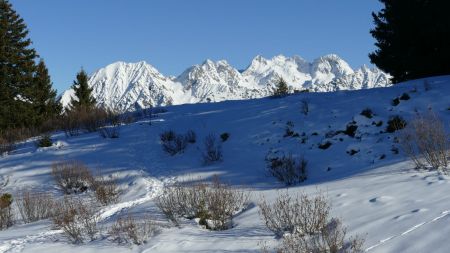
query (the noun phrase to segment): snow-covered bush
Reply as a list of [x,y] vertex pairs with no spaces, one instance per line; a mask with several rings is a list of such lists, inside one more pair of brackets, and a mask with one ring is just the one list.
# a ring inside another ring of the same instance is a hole
[[65,194],[80,193],[87,191],[92,184],[94,179],[88,168],[82,163],[78,161],[68,161],[64,162],[54,163],[52,166],[52,174],[55,181],[59,187]]
[[39,192],[23,191],[15,198],[16,205],[23,222],[28,223],[37,221],[42,219],[46,219],[52,217],[53,213],[53,209],[55,204],[55,202],[52,195],[48,193]]
[[12,207],[13,198],[11,194],[7,193],[4,193],[0,195],[0,230],[2,230],[11,227],[14,223],[14,217]]
[[401,116],[397,115],[393,116],[391,116],[387,123],[386,132],[391,133],[396,132],[394,131],[400,130],[406,127],[407,123]]
[[[333,253],[356,253],[363,252],[363,247],[364,239],[360,237],[356,237],[346,240],[346,229],[340,220],[335,218],[330,218],[329,214],[331,206],[323,194],[319,192],[315,197],[310,197],[304,194],[291,198],[288,193],[279,195],[273,204],[269,203],[263,198],[260,204],[260,213],[267,227],[282,239],[280,244],[275,250],[275,252],[289,253],[308,252]],[[269,252],[268,247],[263,245],[263,252]]]
[[346,233],[346,228],[344,227],[339,219],[331,219],[329,223],[324,227],[322,228],[320,232],[312,235],[304,236],[300,234],[291,234],[285,235],[276,251],[284,253],[312,252],[329,253],[360,253],[364,252],[363,244],[365,239],[358,237],[350,238],[347,242],[345,241]]
[[417,115],[404,130],[399,132],[398,136],[397,136],[401,147],[405,153],[413,160],[417,168],[424,168],[428,166],[439,171],[440,169],[444,170],[448,167],[450,152],[449,154],[450,146],[449,135],[446,131],[443,122],[433,112],[429,112],[424,115]]
[[92,182],[91,188],[92,188],[95,194],[95,196],[98,202],[99,202],[103,205],[107,205],[112,204],[117,202],[119,197],[120,192],[115,178],[108,178],[100,176],[101,177],[95,177],[93,181]]
[[234,188],[221,182],[216,176],[212,183],[201,182],[190,184],[177,183],[171,186],[166,187],[163,194],[157,200],[157,205],[166,216],[169,219],[177,225],[179,224],[179,218],[198,219],[199,224],[204,226],[209,229],[216,230],[225,230],[231,227],[232,217],[238,212],[246,207],[248,200],[249,194]]
[[158,233],[159,227],[149,218],[139,219],[133,216],[128,214],[127,216],[122,216],[118,217],[115,223],[111,227],[108,232],[109,235],[113,241],[119,244],[133,244],[140,245],[146,243],[148,239]]
[[276,152],[269,152],[266,156],[267,167],[269,174],[273,176],[278,180],[288,185],[292,185],[296,183],[301,183],[307,179],[307,168],[308,162],[304,157],[296,158],[293,157],[292,154],[286,155],[285,154],[277,155]]
[[80,199],[77,199],[66,196],[61,200],[55,203],[54,214],[52,218],[53,224],[58,228],[63,230],[65,236],[73,243],[81,243],[87,239],[94,240],[99,230],[97,226],[99,219],[99,217],[93,205]]
[[311,235],[319,232],[327,224],[330,210],[330,205],[324,195],[320,192],[315,196],[310,198],[307,194],[302,194],[295,196],[291,196],[287,193],[279,194],[276,200],[272,203],[267,202],[263,197],[259,203],[260,213],[267,228],[276,234],[278,237],[282,237],[286,233],[298,233],[301,235]]
[[163,150],[172,156],[183,152],[187,146],[188,142],[186,137],[184,135],[178,134],[171,130],[163,132],[160,136],[160,139]]
[[202,155],[204,164],[210,164],[219,161],[221,161],[223,157],[222,151],[222,147],[220,142],[216,136],[215,134],[209,134],[209,135],[205,137],[203,154]]

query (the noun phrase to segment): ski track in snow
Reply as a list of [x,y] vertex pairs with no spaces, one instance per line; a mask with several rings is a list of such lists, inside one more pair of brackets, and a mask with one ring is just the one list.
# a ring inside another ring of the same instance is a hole
[[409,233],[410,233],[423,226],[439,220],[445,217],[446,216],[450,215],[450,210],[446,210],[441,212],[441,215],[438,216],[429,221],[420,223],[413,226],[407,230],[399,234],[392,236],[386,238],[379,241],[378,243],[367,248],[365,251],[366,252],[370,251],[394,239],[400,237],[407,235]]
[[[163,183],[155,178],[151,178],[147,176],[143,175],[143,177],[147,183],[146,190],[147,192],[145,196],[141,198],[116,204],[112,206],[103,209],[99,211],[100,222],[105,220],[122,211],[122,210],[129,209],[137,205],[144,203],[153,199],[162,191]],[[19,239],[14,239],[4,242],[0,246],[0,253],[13,252],[21,252],[26,244],[41,241],[46,239],[51,236],[62,233],[62,230],[52,230],[32,235],[28,235],[23,237]]]

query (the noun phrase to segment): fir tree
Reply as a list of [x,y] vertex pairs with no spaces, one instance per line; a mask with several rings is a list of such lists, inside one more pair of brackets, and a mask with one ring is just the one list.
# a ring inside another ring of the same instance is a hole
[[371,32],[372,36],[376,39],[377,50],[369,55],[372,63],[376,64],[379,68],[393,76],[393,81],[397,82],[430,76],[450,74],[450,26],[450,20],[448,17],[448,11],[450,8],[450,1],[444,0],[379,0],[384,4],[384,8],[377,13],[372,13],[375,25],[375,28]]
[[280,78],[277,84],[276,89],[274,92],[274,96],[284,96],[288,94],[288,87],[286,81],[282,78]]
[[57,100],[56,97],[57,96],[56,92],[52,87],[52,83],[49,75],[48,70],[43,60],[41,60],[37,66],[36,71],[34,78],[33,87],[34,92],[33,97],[33,104],[35,111],[37,114],[37,123],[40,124],[46,120],[54,117],[60,114],[61,110],[62,110],[61,105]]
[[37,55],[34,49],[30,47],[32,43],[28,36],[28,31],[23,20],[12,8],[11,4],[6,0],[0,0],[0,129],[11,128],[23,126],[32,126],[34,119],[34,113],[32,105],[30,102],[32,95],[30,87],[33,81],[33,76],[35,69],[35,61]]
[[93,89],[88,86],[88,76],[84,70],[82,69],[81,71],[77,73],[76,79],[73,83],[72,88],[73,89],[75,93],[76,99],[72,99],[70,106],[71,110],[73,109],[76,110],[83,108],[87,109],[87,110],[91,109],[96,106],[95,105],[96,101],[92,96],[92,90]]

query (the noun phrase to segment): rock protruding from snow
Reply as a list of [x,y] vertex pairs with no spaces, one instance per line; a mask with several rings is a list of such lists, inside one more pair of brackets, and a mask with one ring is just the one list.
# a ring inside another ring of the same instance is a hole
[[[143,61],[136,63],[115,62],[95,72],[89,79],[89,84],[93,89],[93,94],[99,106],[120,111],[129,111],[150,106],[162,106],[174,104],[209,102],[255,98],[269,96],[275,88],[277,81],[281,78],[285,79],[291,91],[307,89],[311,91],[323,92],[345,90],[363,89],[377,87],[385,87],[391,85],[390,76],[378,69],[364,66],[354,71],[343,59],[336,55],[330,54],[309,62],[298,56],[288,57],[281,55],[268,59],[261,56],[256,56],[245,70],[241,72],[223,60],[215,62],[208,59],[201,64],[190,67],[177,77],[166,77],[151,65]],[[74,95],[71,88],[61,95],[61,102],[65,108]]]

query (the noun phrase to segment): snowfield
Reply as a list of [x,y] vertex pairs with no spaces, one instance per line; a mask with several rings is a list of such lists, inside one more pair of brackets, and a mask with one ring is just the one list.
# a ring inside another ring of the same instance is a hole
[[[260,243],[265,242],[274,247],[278,242],[273,233],[266,228],[259,214],[258,203],[263,195],[269,202],[274,200],[279,192],[316,194],[318,190],[324,191],[332,204],[332,216],[341,218],[347,227],[349,236],[358,234],[367,236],[364,246],[367,252],[448,252],[450,248],[448,237],[450,233],[450,177],[433,171],[418,171],[402,152],[397,153],[398,147],[393,134],[384,133],[389,116],[400,115],[408,121],[417,113],[431,109],[444,121],[446,129],[450,131],[450,76],[427,78],[431,89],[425,90],[424,80],[416,80],[386,88],[322,93],[300,93],[281,98],[267,98],[174,106],[166,107],[167,111],[151,119],[144,119],[121,127],[120,137],[116,139],[103,139],[96,133],[82,134],[75,137],[67,137],[61,132],[53,134],[54,146],[47,148],[36,148],[33,139],[19,145],[15,151],[0,158],[0,181],[10,181],[1,191],[15,194],[24,189],[49,192],[62,196],[51,176],[51,166],[53,162],[73,160],[83,161],[90,168],[118,178],[122,192],[118,203],[99,209],[100,225],[106,230],[118,215],[129,212],[153,217],[161,226],[161,230],[144,245],[118,245],[110,240],[104,231],[96,240],[75,245],[70,243],[60,230],[55,230],[50,220],[24,224],[20,221],[10,228],[0,232],[0,253],[13,252],[74,252],[81,253],[108,252],[260,252]],[[165,185],[182,178],[210,178],[218,174],[222,181],[251,192],[251,205],[233,218],[233,228],[223,231],[212,231],[204,229],[192,220],[183,220],[180,227],[173,226],[156,207],[155,200]],[[308,161],[308,177],[306,181],[288,188],[268,174],[265,158],[269,152],[279,151],[305,157]],[[197,143],[188,146],[184,153],[173,156],[164,153],[159,142],[159,134],[170,129],[182,134],[191,129],[197,134]],[[205,166],[201,160],[204,137],[210,133],[220,134],[226,132],[231,136],[223,145],[223,162]],[[344,129],[350,123],[358,126],[354,137],[335,132]],[[410,100],[401,100],[398,106],[391,105],[391,100],[407,92]],[[288,121],[298,137],[284,136]],[[370,120],[359,113],[369,107],[375,115]],[[301,114],[301,104],[306,101],[309,106],[309,114]],[[317,148],[327,142],[332,144],[326,149]]]

